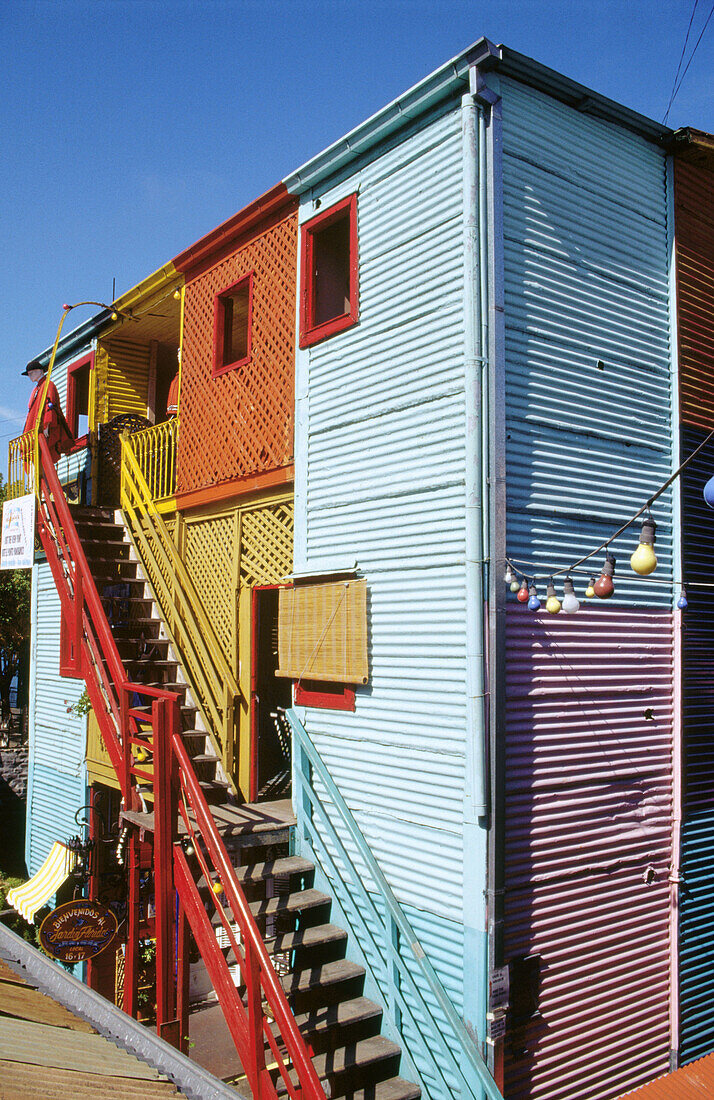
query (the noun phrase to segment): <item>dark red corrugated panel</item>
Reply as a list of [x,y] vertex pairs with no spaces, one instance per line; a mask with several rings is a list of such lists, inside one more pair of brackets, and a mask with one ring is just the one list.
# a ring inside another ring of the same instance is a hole
[[714,420],[714,387],[711,382],[714,365],[714,174],[700,167],[676,161],[675,168],[675,220],[678,308],[680,391],[681,419],[683,424],[709,428]]
[[[507,1100],[606,1100],[669,1069],[669,893],[673,684],[672,621],[670,612],[584,606],[575,616],[535,614],[511,604],[508,621],[506,756],[505,953],[509,962],[528,955],[540,955],[538,1014],[516,1027],[512,1016],[505,1039]],[[512,1003],[527,991],[513,988]]]
[[705,1100],[705,1098],[714,1097],[714,1055],[709,1055],[669,1075],[662,1077],[653,1082],[623,1096],[619,1100],[625,1100],[625,1097],[634,1097],[638,1100]]

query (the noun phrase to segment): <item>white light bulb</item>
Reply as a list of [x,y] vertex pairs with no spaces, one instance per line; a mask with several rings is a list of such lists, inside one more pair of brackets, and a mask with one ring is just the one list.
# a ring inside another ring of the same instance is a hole
[[574,588],[572,579],[567,576],[564,580],[564,594],[562,602],[562,610],[567,613],[572,614],[577,612],[580,608],[580,602],[574,594]]

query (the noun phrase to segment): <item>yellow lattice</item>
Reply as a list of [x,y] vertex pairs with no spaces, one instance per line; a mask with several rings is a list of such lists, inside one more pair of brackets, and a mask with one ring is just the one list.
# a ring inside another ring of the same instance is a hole
[[235,563],[236,555],[234,514],[186,521],[185,530],[184,561],[211,621],[228,660],[232,661],[235,651],[236,611],[235,606]]
[[241,511],[240,583],[248,586],[279,583],[292,572],[293,552],[294,510],[292,502],[287,501]]

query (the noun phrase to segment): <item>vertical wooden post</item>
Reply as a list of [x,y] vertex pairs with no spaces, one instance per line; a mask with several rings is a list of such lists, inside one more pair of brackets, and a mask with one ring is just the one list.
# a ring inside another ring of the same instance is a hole
[[189,1005],[190,949],[188,924],[183,906],[177,898],[178,911],[177,920],[177,1008],[176,1012],[179,1024],[180,1040],[180,1049],[183,1054],[188,1054],[189,1022]]
[[175,1023],[175,978],[173,960],[174,893],[173,870],[173,843],[176,829],[175,812],[175,795],[172,791],[171,703],[164,699],[156,699],[152,707],[154,762],[154,870],[156,949],[156,1016],[158,1034],[164,1034],[165,1026]]
[[[248,1022],[248,1042],[247,1059],[251,1065],[245,1067],[249,1082],[261,1082],[266,1065],[265,1060],[265,1045],[262,1024],[263,1020],[261,996],[260,972],[258,958],[247,942],[245,948],[246,969],[245,973]],[[262,1087],[260,1086],[259,1096],[262,1096]]]
[[132,763],[131,746],[129,742],[129,735],[131,720],[129,713],[130,694],[127,688],[121,687],[119,692],[120,718],[120,730],[123,770],[123,774],[120,778],[122,783],[122,794],[126,811],[131,809],[131,769]]
[[76,672],[80,673],[83,632],[83,579],[75,562],[74,569],[74,614],[72,648],[72,664]]
[[126,1013],[135,1018],[137,1017],[138,1001],[138,985],[139,975],[138,971],[139,939],[139,841],[137,829],[131,828],[128,849],[128,862],[127,937],[125,956],[123,1008]]

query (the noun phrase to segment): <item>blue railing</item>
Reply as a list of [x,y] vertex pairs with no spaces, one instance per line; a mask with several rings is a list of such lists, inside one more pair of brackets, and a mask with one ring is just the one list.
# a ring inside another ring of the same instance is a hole
[[[460,1094],[463,1100],[504,1100],[476,1045],[419,942],[415,932],[385,878],[351,812],[294,709],[286,711],[293,735],[295,798],[300,836],[310,847],[327,877],[335,884],[335,894],[360,943],[407,1059],[421,1076],[435,1080],[439,1094],[450,1097]],[[426,989],[441,1019],[437,1020],[425,997]],[[327,798],[323,801],[316,789],[316,780]]]

